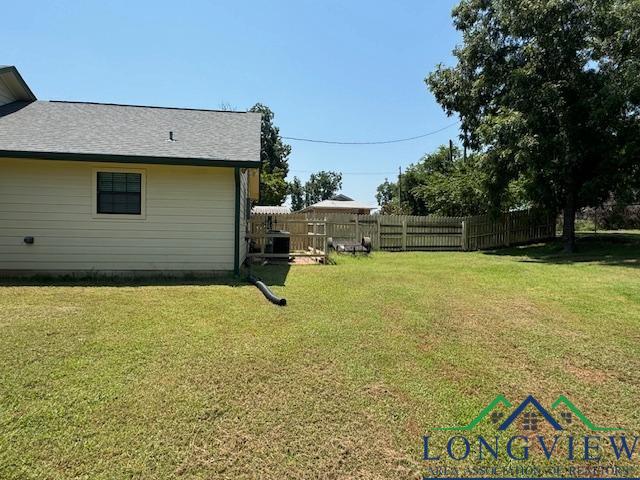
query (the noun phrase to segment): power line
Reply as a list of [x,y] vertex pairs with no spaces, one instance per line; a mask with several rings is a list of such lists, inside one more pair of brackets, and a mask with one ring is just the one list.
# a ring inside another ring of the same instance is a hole
[[336,141],[294,137],[282,136],[283,139],[304,142],[328,144],[345,145],[373,145],[397,143],[410,141],[426,137],[441,132],[458,124],[460,122],[455,122],[439,129],[416,136],[398,139],[379,141]]

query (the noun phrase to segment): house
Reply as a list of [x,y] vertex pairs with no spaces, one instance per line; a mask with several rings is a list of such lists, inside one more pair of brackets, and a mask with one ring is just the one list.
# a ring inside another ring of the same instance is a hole
[[175,274],[238,271],[246,255],[246,223],[249,213],[249,200],[258,198],[258,168],[260,164],[260,114],[252,113],[78,102],[38,101],[14,66],[0,67],[0,273],[7,275],[43,273],[150,273]]
[[324,200],[311,205],[301,210],[302,213],[319,214],[335,213],[356,214],[369,214],[373,208],[363,203],[354,200],[346,195],[338,194],[327,200]]

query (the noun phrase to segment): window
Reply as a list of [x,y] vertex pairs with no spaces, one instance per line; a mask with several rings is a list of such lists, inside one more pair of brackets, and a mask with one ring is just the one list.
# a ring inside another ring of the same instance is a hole
[[142,174],[140,173],[97,171],[97,206],[96,213],[101,214],[142,215]]

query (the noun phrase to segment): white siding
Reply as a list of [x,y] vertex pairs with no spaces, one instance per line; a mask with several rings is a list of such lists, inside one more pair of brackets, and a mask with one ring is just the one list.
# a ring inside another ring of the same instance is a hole
[[239,259],[241,266],[246,258],[247,252],[247,243],[245,239],[246,235],[248,222],[247,219],[247,203],[248,181],[248,174],[246,169],[243,174],[241,171],[240,178],[240,217]]
[[14,95],[6,84],[0,76],[0,106],[10,103],[14,102],[16,100]]
[[[234,172],[232,168],[72,162],[42,160],[0,159],[0,270],[75,271],[96,270],[100,271],[143,270],[170,271],[175,270],[190,271],[233,270],[235,189]],[[141,219],[93,218],[92,189],[95,168],[144,169],[146,181],[146,217]],[[34,245],[26,245],[23,240],[26,235],[35,237]]]

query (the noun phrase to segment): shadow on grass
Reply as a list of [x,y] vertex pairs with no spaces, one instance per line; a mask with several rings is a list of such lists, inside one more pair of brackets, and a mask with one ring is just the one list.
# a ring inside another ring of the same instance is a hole
[[[26,276],[14,276],[0,277],[0,287],[23,286],[37,286],[96,287],[131,287],[154,286],[235,286],[246,285],[249,271],[245,268],[240,275],[236,276],[231,274],[195,274],[173,275],[150,274],[141,276],[124,274],[120,275],[97,274],[53,274],[49,275],[43,274],[38,274]],[[253,266],[250,271],[267,284],[281,286],[285,285],[286,278],[291,266],[287,264],[270,264],[262,266]]]
[[253,275],[269,286],[284,286],[286,283],[286,279],[291,267],[288,263],[277,263],[275,264],[257,265],[252,266],[250,270],[252,275]]
[[577,233],[576,252],[569,254],[564,253],[562,241],[558,239],[547,243],[514,247],[487,251],[483,252],[488,255],[525,257],[520,261],[527,262],[532,262],[562,264],[568,264],[588,262],[595,262],[603,265],[620,266],[634,268],[640,268],[640,232],[603,232],[601,233]]
[[32,276],[0,278],[0,287],[31,286],[96,287],[132,287],[155,286],[237,286],[246,284],[245,278],[241,276],[237,277],[230,275],[191,276],[187,275],[181,276],[145,276],[141,277],[131,276],[80,275],[36,275]]

